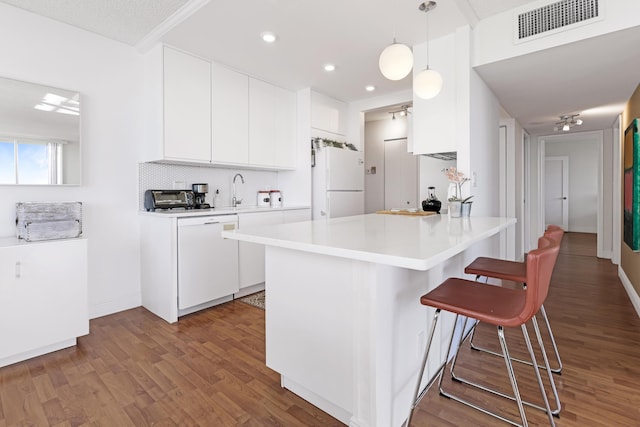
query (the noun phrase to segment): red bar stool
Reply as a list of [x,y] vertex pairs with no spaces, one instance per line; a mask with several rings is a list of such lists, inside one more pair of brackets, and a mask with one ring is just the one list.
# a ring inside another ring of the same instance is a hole
[[[476,275],[476,281],[481,277],[492,278],[511,281],[521,283],[526,287],[526,262],[517,262],[493,258],[479,257],[465,268],[465,273]],[[560,374],[563,367],[560,355],[544,305],[542,305],[540,311],[549,335],[557,364],[557,368],[551,368],[552,372]],[[564,232],[562,228],[555,225],[549,225],[543,236],[550,238],[559,245],[562,239]],[[488,352],[497,355],[502,355],[492,351],[478,346],[473,343],[473,334],[471,340],[472,349]],[[523,363],[530,363],[530,362],[517,359],[513,359]]]
[[[527,287],[523,289],[513,289],[456,278],[449,278],[432,291],[422,296],[420,300],[422,304],[436,309],[430,331],[406,427],[410,426],[413,411],[428,389],[430,384],[420,393],[420,388],[440,312],[443,310],[457,314],[455,323],[460,315],[496,326],[507,370],[514,396],[508,397],[517,403],[522,424],[512,420],[443,390],[442,385],[442,376],[440,376],[440,393],[445,396],[516,426],[527,426],[527,420],[504,334],[504,328],[520,326],[523,334],[544,404],[544,409],[551,425],[555,426],[552,413],[525,323],[532,320],[545,363],[548,362],[535,316],[547,296],[552,273],[559,251],[559,245],[549,238],[543,237],[539,239],[539,248],[529,253],[526,265],[526,279]],[[553,377],[549,369],[546,370],[550,383],[554,385]],[[444,373],[446,361],[437,374]],[[449,354],[453,340],[453,331],[449,343]]]

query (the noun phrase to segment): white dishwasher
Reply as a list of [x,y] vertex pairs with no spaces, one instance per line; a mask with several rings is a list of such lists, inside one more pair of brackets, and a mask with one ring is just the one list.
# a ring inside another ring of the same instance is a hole
[[178,218],[178,308],[182,310],[201,305],[225,297],[232,300],[232,294],[239,291],[238,266],[238,241],[222,238],[220,233],[224,230],[233,230],[237,228],[237,215],[220,215],[185,218]]

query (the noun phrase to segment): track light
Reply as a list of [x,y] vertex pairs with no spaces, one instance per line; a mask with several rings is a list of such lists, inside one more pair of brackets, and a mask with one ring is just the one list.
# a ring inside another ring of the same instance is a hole
[[577,125],[579,126],[583,124],[583,120],[575,118],[579,116],[579,114],[570,114],[568,115],[564,115],[560,116],[560,121],[556,122],[556,126],[554,127],[554,131],[562,130],[566,132],[571,130],[572,127]]

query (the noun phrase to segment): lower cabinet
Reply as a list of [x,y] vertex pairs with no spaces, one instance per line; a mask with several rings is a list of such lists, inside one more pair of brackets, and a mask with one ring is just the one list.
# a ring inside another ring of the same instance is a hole
[[14,238],[0,239],[0,338],[0,366],[4,366],[46,353],[75,345],[77,337],[88,334],[89,328],[87,278],[87,239],[75,239],[35,242],[28,243]]
[[193,217],[171,217],[155,214],[141,216],[141,289],[142,305],[148,310],[170,323],[176,322],[178,317],[231,300],[238,289],[238,247],[236,241],[224,239],[219,234],[224,230],[233,230],[237,224],[237,215],[209,215]]
[[[236,297],[251,293],[258,289],[257,287],[264,284],[265,280],[265,252],[264,245],[244,242],[239,242],[239,271],[240,291]],[[243,213],[239,215],[239,228],[263,225],[274,225],[293,222],[311,220],[311,209],[296,209],[294,210],[288,210],[269,212]]]

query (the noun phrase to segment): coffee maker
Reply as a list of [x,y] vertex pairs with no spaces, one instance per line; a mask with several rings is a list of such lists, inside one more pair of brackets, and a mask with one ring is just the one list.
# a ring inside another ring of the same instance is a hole
[[208,190],[208,184],[204,183],[198,183],[196,184],[192,184],[192,189],[195,195],[195,209],[208,209],[211,207],[209,203],[205,203],[205,197]]

